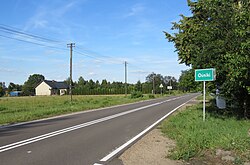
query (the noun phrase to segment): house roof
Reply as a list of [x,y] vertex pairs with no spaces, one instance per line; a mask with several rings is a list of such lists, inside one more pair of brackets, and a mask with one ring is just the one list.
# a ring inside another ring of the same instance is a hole
[[67,89],[70,87],[64,82],[57,82],[53,80],[53,81],[48,80],[44,80],[45,83],[49,85],[52,89]]

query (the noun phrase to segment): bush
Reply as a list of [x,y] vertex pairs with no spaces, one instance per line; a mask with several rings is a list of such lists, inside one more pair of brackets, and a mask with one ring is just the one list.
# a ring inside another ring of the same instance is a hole
[[132,99],[137,98],[143,97],[143,96],[142,92],[138,91],[134,91],[131,93],[131,97]]
[[151,94],[147,96],[151,99],[155,98],[155,95]]

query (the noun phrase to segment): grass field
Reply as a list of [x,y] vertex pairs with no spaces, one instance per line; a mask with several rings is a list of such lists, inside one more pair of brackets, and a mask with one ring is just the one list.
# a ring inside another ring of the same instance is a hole
[[33,120],[48,117],[74,112],[105,107],[121,104],[129,103],[147,99],[148,97],[133,99],[121,95],[117,96],[73,96],[73,100],[71,104],[69,96],[47,96],[25,97],[12,97],[0,98],[0,124],[5,124],[14,123]]
[[[129,103],[145,100],[153,98],[161,97],[161,95],[144,95],[144,97],[136,98],[132,99],[129,94],[126,98],[125,95],[95,96],[86,96],[78,95],[73,97],[73,103],[70,102],[70,96],[50,96],[16,97],[6,97],[0,98],[0,125],[7,124],[15,123],[34,120],[53,116],[75,112],[79,111],[83,111],[93,109]],[[175,92],[171,94],[176,95],[181,93]]]
[[162,123],[161,127],[164,134],[172,139],[176,140],[177,144],[176,148],[171,153],[170,157],[174,159],[181,159],[188,160],[194,157],[201,157],[208,151],[212,151],[212,153],[215,153],[216,149],[231,150],[236,156],[236,161],[240,164],[242,164],[238,162],[250,161],[250,136],[248,131],[250,130],[250,120],[237,120],[236,118],[217,115],[216,108],[212,107],[212,103],[207,106],[206,120],[204,123],[202,117],[202,104],[198,104],[188,108],[187,110],[181,112],[176,115],[172,116],[167,120]]

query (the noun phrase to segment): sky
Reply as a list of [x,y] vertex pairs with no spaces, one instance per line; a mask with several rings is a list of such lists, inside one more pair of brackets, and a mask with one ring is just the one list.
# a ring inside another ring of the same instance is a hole
[[0,9],[0,82],[22,84],[28,79],[29,75],[36,74],[43,74],[47,80],[63,81],[69,77],[70,50],[66,45],[70,43],[75,43],[73,50],[73,81],[77,81],[80,76],[87,80],[93,79],[94,81],[98,80],[119,81],[124,82],[125,68],[124,62],[127,61],[128,77],[128,83],[135,83],[139,80],[143,83],[147,75],[153,72],[165,76],[173,76],[178,79],[182,71],[189,68],[183,64],[179,64],[177,52],[175,52],[174,44],[168,42],[164,35],[163,31],[171,32],[172,22],[180,21],[180,13],[187,16],[191,14],[186,0],[52,0],[41,0],[37,1],[31,0],[9,0],[1,2]]

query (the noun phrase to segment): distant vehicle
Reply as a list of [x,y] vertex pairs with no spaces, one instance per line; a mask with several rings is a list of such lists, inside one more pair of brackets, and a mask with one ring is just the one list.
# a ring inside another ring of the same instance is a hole
[[10,91],[10,96],[13,97],[17,97],[22,95],[22,91],[12,91],[11,93]]

